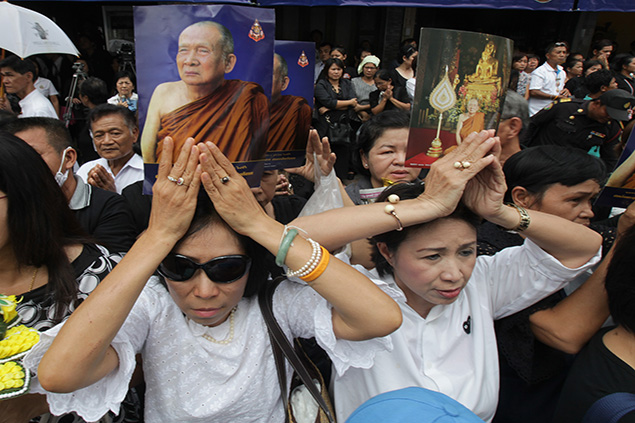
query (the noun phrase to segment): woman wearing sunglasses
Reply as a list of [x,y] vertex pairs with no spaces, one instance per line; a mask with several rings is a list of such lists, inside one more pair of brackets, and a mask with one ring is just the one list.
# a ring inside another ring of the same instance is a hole
[[[349,342],[384,336],[400,326],[401,314],[396,304],[362,274],[330,255],[316,243],[297,235],[265,214],[241,176],[213,144],[194,146],[193,138],[187,141],[175,166],[169,163],[174,142],[167,137],[164,146],[170,153],[163,155],[154,189],[153,207],[148,228],[113,272],[77,312],[77,316],[44,336],[30,362],[44,389],[68,394],[48,394],[53,414],[72,409],[91,422],[117,406],[122,399],[135,366],[135,355],[141,353],[146,387],[145,420],[149,422],[284,422],[284,415],[275,365],[268,334],[255,294],[268,280],[263,261],[268,250],[306,282],[283,282],[277,289],[273,299],[273,309],[279,323],[289,337],[316,337],[321,346],[328,351],[337,370],[342,372],[350,365],[369,366],[375,353],[388,347],[386,339],[365,341],[356,353]],[[49,349],[38,367],[36,361],[50,344]],[[199,192],[201,180],[207,194]]]

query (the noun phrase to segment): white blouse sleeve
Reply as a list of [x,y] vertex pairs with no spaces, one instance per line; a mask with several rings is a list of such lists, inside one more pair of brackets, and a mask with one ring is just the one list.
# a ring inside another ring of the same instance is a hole
[[494,318],[499,319],[515,313],[535,303],[541,299],[560,289],[579,274],[594,266],[601,259],[601,249],[585,264],[575,269],[568,268],[563,265],[555,258],[543,250],[529,238],[520,246],[507,248],[492,256],[479,256],[471,280],[486,280]]
[[[119,365],[116,369],[94,384],[71,393],[53,393],[43,390],[37,381],[32,386],[31,392],[42,393],[46,394],[51,414],[58,415],[75,412],[87,421],[94,421],[98,420],[109,411],[119,413],[121,403],[124,399],[129,388],[129,383],[136,366],[136,354],[140,352],[148,333],[152,317],[150,311],[160,309],[161,305],[157,303],[158,297],[151,286],[145,287],[126,320],[111,344],[118,356]],[[39,342],[24,359],[25,364],[35,374],[40,361],[64,323],[62,323],[41,334]],[[72,371],[72,365],[67,368]]]
[[333,331],[332,312],[332,306],[314,290],[298,279],[293,278],[281,283],[274,295],[274,313],[280,325],[290,339],[297,337],[308,338],[315,337],[317,342],[328,354],[338,375],[342,375],[349,367],[367,369],[373,366],[375,356],[378,352],[392,349],[392,344],[389,337],[376,338],[364,341],[352,341],[336,338]]

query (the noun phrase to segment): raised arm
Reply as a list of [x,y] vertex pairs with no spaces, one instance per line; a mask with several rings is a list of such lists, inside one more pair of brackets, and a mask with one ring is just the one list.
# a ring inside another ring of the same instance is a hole
[[[193,216],[200,183],[200,170],[198,166],[198,151],[191,138],[186,142],[174,167],[170,163],[174,143],[168,136],[165,143],[166,152],[159,167],[158,177],[153,189],[153,205],[148,228],[140,237],[123,259],[69,318],[42,359],[38,369],[38,378],[43,388],[52,392],[71,392],[96,382],[118,367],[119,360],[117,354],[110,344],[126,319],[145,284],[161,262],[187,230]],[[168,175],[175,178],[183,177],[183,187],[167,180]],[[70,367],[74,371],[59,371]]]
[[[397,329],[401,324],[402,319],[400,310],[396,303],[365,276],[350,266],[329,255],[329,260],[324,272],[308,284],[333,306],[333,328],[335,335],[339,338],[351,340],[361,340],[387,335]],[[216,209],[225,221],[237,232],[251,238],[276,256],[278,252],[285,227],[268,216],[257,203],[244,179],[237,173],[233,165],[227,160],[213,143],[209,142],[204,146],[200,146],[202,153],[200,159],[203,171],[201,180]],[[293,240],[284,260],[285,265],[290,269],[297,270],[303,267],[312,256],[313,246],[299,234]],[[229,181],[222,182],[224,177],[229,177]]]
[[[526,209],[531,222],[522,234],[533,241],[544,250],[561,262],[565,266],[571,268],[577,268],[588,262],[597,252],[602,242],[602,237],[596,232],[584,226],[551,214]],[[511,229],[517,228],[521,222],[521,215],[518,209],[503,203],[503,199],[506,188],[505,180],[500,163],[497,158],[493,163],[481,172],[467,184],[464,197],[465,204],[485,219],[504,228]]]
[[627,210],[619,219],[617,238],[610,250],[598,267],[586,282],[579,288],[552,308],[539,311],[531,315],[529,319],[532,331],[538,340],[552,347],[573,355],[578,352],[600,328],[609,316],[608,301],[604,285],[607,268],[612,256],[615,245],[620,236],[635,223],[635,203],[631,203]]
[[[417,199],[401,201],[395,205],[395,211],[404,227],[426,222],[449,215],[455,208],[463,193],[466,183],[494,160],[493,152],[501,150],[499,140],[493,137],[493,131],[484,131],[472,134],[458,147],[446,156],[436,161],[433,165],[426,179],[426,191]],[[292,224],[303,228],[317,241],[330,250],[335,250],[350,242],[396,229],[398,225],[396,218],[384,211],[386,204],[375,203],[333,210],[314,216],[297,218]],[[471,166],[462,172],[453,166],[460,157],[472,157]]]

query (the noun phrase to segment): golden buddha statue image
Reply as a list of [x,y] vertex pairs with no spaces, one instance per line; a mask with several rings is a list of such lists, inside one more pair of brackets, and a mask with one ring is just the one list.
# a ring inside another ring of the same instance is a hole
[[500,81],[500,77],[498,75],[498,68],[499,62],[494,56],[496,49],[494,42],[490,41],[486,44],[478,63],[475,72],[471,75],[467,76],[467,80],[472,83],[495,83]]

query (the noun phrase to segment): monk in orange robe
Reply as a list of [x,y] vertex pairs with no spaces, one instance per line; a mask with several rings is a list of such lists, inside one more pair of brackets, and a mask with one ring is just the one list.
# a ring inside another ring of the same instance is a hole
[[286,95],[288,96],[281,96],[279,100],[271,106],[270,113],[270,125],[267,146],[267,151],[292,150],[304,150],[307,143],[311,121],[312,110],[304,98],[296,96]]
[[192,137],[198,142],[213,141],[231,162],[263,159],[266,151],[266,136],[269,125],[268,101],[261,87],[255,83],[236,80],[227,80],[216,91],[209,95],[181,107],[161,117],[161,124],[157,136],[156,159],[160,162],[163,139],[167,136],[174,138],[175,148],[173,163],[178,158],[177,153],[188,137]]
[[258,84],[236,80],[225,80],[225,74],[232,71],[236,63],[236,57],[233,53],[233,42],[231,33],[224,26],[212,21],[200,21],[184,29],[179,36],[176,62],[181,80],[163,83],[156,87],[150,102],[141,139],[142,154],[145,163],[157,163],[160,159],[163,139],[168,135],[175,140],[174,161],[180,152],[180,148],[188,137],[194,137],[198,142],[213,141],[231,161],[243,161],[264,159],[269,122],[269,103],[262,89]]
[[485,116],[484,113],[478,111],[480,107],[477,99],[473,98],[469,100],[467,107],[467,113],[464,113],[459,116],[456,132],[456,136],[457,144],[460,144],[471,132],[481,132],[484,128],[484,120]]
[[274,66],[272,78],[272,91],[270,113],[270,125],[266,151],[295,150],[305,150],[311,123],[312,111],[306,100],[302,97],[287,95],[283,96],[282,92],[287,88],[290,82],[288,75],[288,66],[285,59],[277,53],[274,56]]

